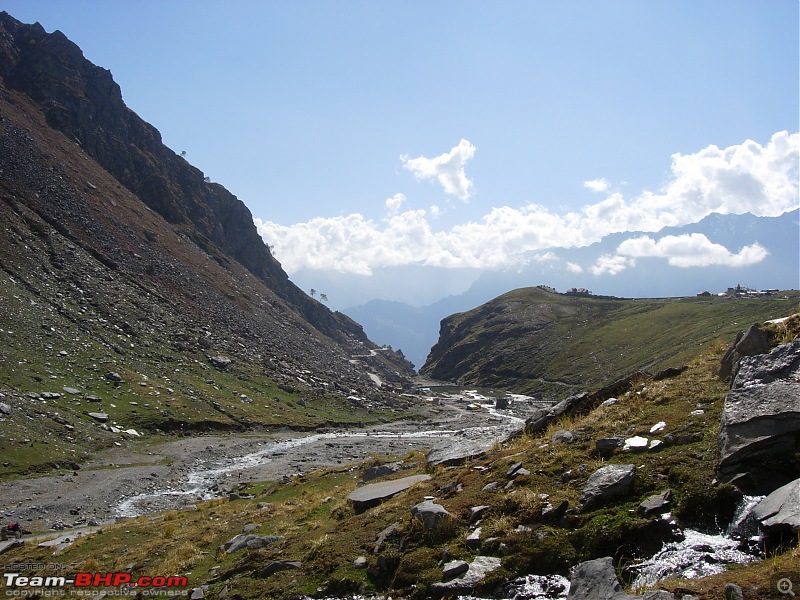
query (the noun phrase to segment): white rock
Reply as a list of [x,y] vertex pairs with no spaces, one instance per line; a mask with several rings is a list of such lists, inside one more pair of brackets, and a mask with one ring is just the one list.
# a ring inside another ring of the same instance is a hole
[[666,423],[662,421],[660,421],[651,427],[650,432],[651,434],[656,432],[661,431],[666,427]]
[[643,449],[647,447],[649,442],[648,438],[643,437],[639,436],[634,436],[626,439],[623,449],[624,451],[635,450]]

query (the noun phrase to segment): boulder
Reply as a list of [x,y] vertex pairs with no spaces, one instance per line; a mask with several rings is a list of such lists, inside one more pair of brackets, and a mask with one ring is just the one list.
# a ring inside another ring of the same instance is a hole
[[756,505],[751,513],[758,520],[762,527],[771,533],[780,533],[784,531],[789,531],[797,533],[800,528],[800,479],[796,479],[774,491]]
[[655,514],[661,514],[667,511],[671,503],[672,495],[672,491],[668,489],[663,492],[649,497],[638,506],[638,513],[642,516],[646,517]]
[[468,565],[468,569],[460,575],[448,581],[431,584],[430,590],[439,596],[453,596],[463,594],[467,594],[476,588],[488,574],[500,568],[501,564],[501,558],[483,556],[478,556]]
[[389,463],[391,464],[377,465],[366,468],[362,476],[362,481],[367,482],[379,478],[388,476],[399,472],[403,467],[398,463]]
[[105,413],[93,412],[88,412],[87,415],[92,418],[101,423],[105,423],[109,421],[109,415]]
[[412,517],[420,521],[429,529],[435,529],[448,522],[454,518],[452,514],[447,511],[444,507],[429,500],[416,504],[411,510]]
[[594,472],[588,479],[583,488],[581,496],[582,510],[586,509],[614,498],[628,493],[632,487],[635,471],[635,466],[631,464],[615,464],[603,467]]
[[8,404],[2,403],[0,403],[0,413],[7,415],[11,414],[11,408]]
[[360,513],[405,490],[422,481],[429,480],[432,476],[425,474],[421,474],[393,480],[365,485],[353,491],[348,497],[352,504],[356,513]]
[[250,534],[239,534],[221,546],[226,553],[231,554],[246,548],[251,549],[256,549],[266,547],[285,538],[282,536],[261,536]]
[[231,363],[231,359],[227,357],[220,355],[216,355],[218,356],[213,356],[208,359],[212,366],[218,369],[223,370],[227,368]]
[[556,418],[571,411],[577,406],[588,399],[590,395],[588,391],[571,396],[550,407],[539,409],[528,418],[525,423],[525,432],[529,434],[536,433],[545,429],[550,422]]
[[570,580],[570,587],[567,600],[628,600],[641,599],[641,596],[633,596],[625,593],[617,577],[611,556],[583,562],[573,567]]
[[735,377],[739,368],[741,359],[745,357],[763,354],[769,351],[772,343],[772,335],[760,328],[759,324],[753,324],[745,334],[739,333],[734,342],[726,352],[721,361],[721,365],[718,373],[720,378],[725,381],[728,381]]
[[443,566],[443,576],[445,580],[453,578],[465,573],[469,570],[469,563],[462,560],[455,560],[449,562]]
[[[787,480],[785,475],[776,483],[770,473],[768,461],[779,460],[797,450],[800,431],[800,340],[776,347],[770,354],[743,358],[731,389],[726,396],[718,436],[720,478],[724,481],[734,480],[747,493],[770,491]],[[800,475],[796,465],[790,476]]]
[[595,448],[598,455],[605,458],[611,456],[616,448],[623,446],[624,440],[619,437],[612,437],[610,438],[600,438],[595,441]]

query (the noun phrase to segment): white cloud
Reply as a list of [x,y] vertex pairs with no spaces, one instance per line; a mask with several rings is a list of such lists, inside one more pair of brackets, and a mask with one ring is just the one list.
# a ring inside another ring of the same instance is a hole
[[461,142],[449,152],[434,158],[427,158],[423,156],[415,158],[410,158],[406,155],[400,156],[404,167],[412,172],[418,180],[437,179],[446,193],[463,201],[469,200],[472,183],[467,177],[464,169],[466,162],[474,156],[476,147],[466,140],[461,138]]
[[565,266],[566,266],[567,270],[571,272],[576,274],[580,274],[583,273],[583,268],[579,265],[575,263],[571,262],[567,262]]
[[597,260],[595,265],[591,267],[591,273],[597,276],[607,274],[610,275],[616,275],[629,267],[635,266],[635,260],[624,256],[606,254],[600,256]]
[[[598,241],[608,234],[630,231],[655,232],[666,226],[680,226],[695,222],[712,213],[751,213],[757,216],[777,216],[798,207],[798,163],[800,134],[776,133],[764,147],[752,141],[722,149],[712,146],[690,155],[672,156],[672,176],[662,189],[628,198],[613,192],[599,202],[585,206],[579,211],[558,214],[539,204],[494,207],[479,220],[459,224],[446,231],[434,231],[430,223],[440,209],[399,211],[406,197],[397,194],[385,202],[390,217],[377,223],[357,214],[328,218],[321,217],[290,226],[254,219],[264,240],[275,247],[275,255],[290,274],[304,267],[370,274],[374,268],[415,264],[455,268],[500,268],[518,264],[520,254],[549,249],[584,246]],[[762,246],[749,246],[734,254],[725,248],[697,238],[681,238],[623,244],[620,252],[604,258],[590,269],[592,273],[616,273],[635,264],[635,258],[657,254],[677,266],[700,266],[704,260],[711,264],[753,264],[766,255]],[[435,159],[405,159],[407,168],[439,178],[442,173],[463,173],[463,164],[475,149],[465,140],[450,152]],[[468,193],[469,186],[465,176],[463,181],[453,191]]]
[[761,261],[769,254],[764,247],[757,243],[741,248],[738,253],[733,253],[722,245],[713,243],[704,234],[686,234],[677,236],[665,236],[656,241],[647,236],[638,237],[623,241],[618,247],[616,252],[618,256],[633,258],[655,257],[667,259],[670,265],[680,267],[696,267],[719,266],[741,267],[754,265]]
[[393,215],[398,213],[401,205],[406,201],[406,196],[402,193],[398,193],[389,198],[385,201],[385,205],[388,212]]
[[610,185],[606,179],[602,178],[583,182],[584,187],[592,191],[597,192],[603,192],[607,191]]

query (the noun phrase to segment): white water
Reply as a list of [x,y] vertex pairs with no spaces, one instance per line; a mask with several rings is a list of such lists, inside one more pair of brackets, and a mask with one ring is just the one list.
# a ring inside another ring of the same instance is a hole
[[632,586],[635,590],[651,587],[665,578],[674,577],[693,579],[717,574],[726,570],[726,564],[743,564],[757,560],[756,556],[740,549],[742,540],[755,535],[755,530],[748,531],[748,523],[751,510],[763,497],[759,496],[745,496],[741,502],[730,525],[723,531],[712,533],[705,533],[690,529],[683,530],[684,541],[666,543],[659,552],[636,567],[638,574]]

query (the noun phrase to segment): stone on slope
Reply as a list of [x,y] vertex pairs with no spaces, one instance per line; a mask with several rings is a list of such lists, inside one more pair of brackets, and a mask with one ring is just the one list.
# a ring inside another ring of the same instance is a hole
[[776,347],[770,354],[743,358],[731,390],[726,395],[718,438],[720,457],[719,467],[721,480],[733,481],[747,493],[755,491],[768,492],[787,480],[776,476],[774,481],[763,463],[774,459],[780,460],[797,448],[800,431],[800,340]]
[[737,374],[742,358],[762,354],[769,351],[772,341],[772,336],[767,332],[761,329],[758,324],[754,324],[748,330],[746,334],[739,333],[734,342],[729,348],[721,360],[721,365],[718,374],[722,380],[727,381],[733,378]]
[[453,515],[447,511],[444,507],[429,500],[426,500],[416,505],[411,509],[412,517],[420,521],[429,529],[435,529],[444,524],[454,519]]
[[641,599],[641,596],[633,596],[625,593],[616,575],[611,557],[605,557],[583,562],[573,567],[570,582],[570,589],[566,600],[628,600]]
[[485,556],[478,556],[470,563],[468,568],[463,574],[448,581],[433,584],[429,587],[432,592],[446,596],[450,596],[468,593],[475,589],[488,574],[500,568],[501,564],[501,558]]
[[767,531],[778,533],[782,531],[789,531],[798,532],[800,528],[800,479],[796,479],[771,493],[754,507],[752,514]]
[[635,466],[631,464],[615,464],[603,467],[594,472],[589,478],[583,488],[581,497],[582,511],[595,505],[628,493],[632,487],[635,471]]
[[672,492],[669,488],[663,492],[649,497],[638,505],[638,513],[643,516],[649,516],[655,514],[660,514],[666,512],[671,504]]
[[377,465],[366,468],[362,477],[362,481],[364,482],[398,473],[402,468],[401,463],[388,463],[390,464]]
[[370,484],[358,488],[351,493],[348,498],[352,503],[356,513],[360,513],[403,491],[420,482],[430,479],[431,475],[421,474],[398,479]]
[[283,536],[261,536],[250,534],[239,534],[221,546],[226,553],[231,554],[246,548],[251,549],[263,548],[283,539]]

